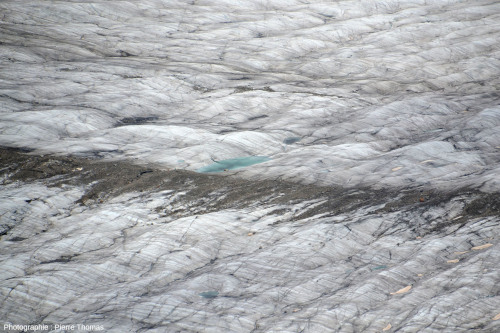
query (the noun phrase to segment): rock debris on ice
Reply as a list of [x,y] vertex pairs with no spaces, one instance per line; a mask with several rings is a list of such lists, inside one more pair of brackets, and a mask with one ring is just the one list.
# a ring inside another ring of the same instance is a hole
[[[500,169],[500,2],[491,0],[284,1],[226,0],[65,1],[1,1],[0,50],[0,177],[0,324],[66,324],[103,325],[106,331],[211,332],[432,332],[499,331],[498,260]],[[195,173],[231,161],[221,174]]]

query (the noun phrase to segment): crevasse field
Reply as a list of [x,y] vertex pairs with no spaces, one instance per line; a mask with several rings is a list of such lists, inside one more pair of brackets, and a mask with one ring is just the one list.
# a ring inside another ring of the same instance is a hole
[[46,324],[50,331],[70,332],[56,325],[80,325],[73,331],[146,332],[500,332],[500,2],[493,0],[406,0],[395,1],[237,0],[49,1],[5,0],[0,2],[0,297],[0,324],[3,331],[18,332],[19,325]]

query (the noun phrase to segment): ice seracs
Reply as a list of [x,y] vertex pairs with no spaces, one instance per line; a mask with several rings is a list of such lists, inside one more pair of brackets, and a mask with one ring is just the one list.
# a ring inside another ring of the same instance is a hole
[[0,232],[0,318],[15,324],[54,324],[104,328],[109,332],[148,331],[285,332],[435,331],[456,332],[475,330],[499,331],[497,282],[500,169],[499,40],[500,2],[492,0],[470,1],[377,0],[367,1],[141,1],[46,2],[48,1],[1,1],[0,146],[28,150],[32,155],[16,155],[10,150],[1,149]]

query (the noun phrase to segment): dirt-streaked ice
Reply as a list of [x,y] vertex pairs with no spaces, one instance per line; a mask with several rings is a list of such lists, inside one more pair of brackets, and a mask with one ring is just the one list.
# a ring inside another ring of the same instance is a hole
[[[1,164],[0,219],[0,324],[54,323],[104,325],[106,331],[307,332],[364,332],[393,331],[458,332],[470,330],[499,331],[498,261],[499,208],[495,197],[500,190],[500,2],[492,0],[261,1],[257,0],[31,1],[8,0],[0,2],[0,146],[29,150],[36,155],[89,157],[144,166],[139,173],[119,175],[133,167],[99,172],[56,158],[37,166],[5,157]],[[185,189],[165,187],[164,179],[147,180],[160,169],[197,171],[215,162],[261,156],[267,161],[213,175],[171,176],[175,185],[184,182]]]

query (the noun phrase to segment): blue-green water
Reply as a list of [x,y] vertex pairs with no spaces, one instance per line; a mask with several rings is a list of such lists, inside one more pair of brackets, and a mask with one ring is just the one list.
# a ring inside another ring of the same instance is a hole
[[217,292],[219,291],[205,291],[207,292],[203,292],[198,295],[205,298],[213,298],[217,297],[219,293]]
[[197,172],[202,173],[206,173],[221,172],[227,170],[231,170],[241,168],[260,163],[265,162],[270,160],[270,158],[266,156],[247,156],[249,157],[244,157],[217,161],[213,164],[203,167],[197,170]]
[[372,267],[371,270],[373,271],[378,270],[385,269],[388,267],[385,265],[379,265],[381,266]]

